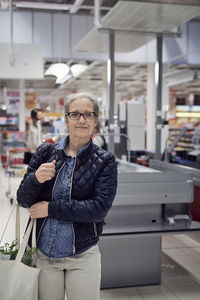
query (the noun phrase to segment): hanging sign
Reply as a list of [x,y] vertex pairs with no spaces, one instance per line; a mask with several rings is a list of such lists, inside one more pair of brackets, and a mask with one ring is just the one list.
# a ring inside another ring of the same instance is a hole
[[19,92],[17,91],[8,91],[6,94],[6,101],[7,113],[10,114],[18,114],[19,112]]
[[25,95],[25,107],[27,110],[31,110],[37,107],[37,93],[33,92],[26,92]]

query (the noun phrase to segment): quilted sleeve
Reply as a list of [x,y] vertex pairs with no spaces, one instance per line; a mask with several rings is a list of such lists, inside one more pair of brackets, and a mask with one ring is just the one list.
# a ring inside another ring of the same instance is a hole
[[38,196],[43,186],[43,183],[39,183],[36,178],[35,176],[35,172],[38,168],[43,162],[46,152],[47,154],[48,148],[48,144],[43,143],[39,146],[33,156],[29,164],[27,171],[24,176],[23,180],[21,182],[19,187],[17,191],[17,200],[20,206],[22,206],[26,208],[28,208],[32,205],[38,201]]
[[73,199],[60,203],[55,202],[53,201],[49,203],[49,216],[50,216],[58,220],[62,220],[66,221],[87,223],[94,222],[98,222],[103,220],[111,207],[116,194],[117,186],[117,164],[114,157],[112,153],[108,153],[103,169],[99,175],[94,186],[94,195],[92,199],[88,199],[80,200]]

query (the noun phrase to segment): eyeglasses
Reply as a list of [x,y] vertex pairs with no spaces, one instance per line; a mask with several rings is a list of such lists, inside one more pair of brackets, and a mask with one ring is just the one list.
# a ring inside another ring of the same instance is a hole
[[96,116],[95,112],[88,112],[84,113],[76,112],[70,112],[64,115],[67,117],[68,115],[70,119],[73,120],[79,120],[82,115],[84,119],[87,120],[93,120]]

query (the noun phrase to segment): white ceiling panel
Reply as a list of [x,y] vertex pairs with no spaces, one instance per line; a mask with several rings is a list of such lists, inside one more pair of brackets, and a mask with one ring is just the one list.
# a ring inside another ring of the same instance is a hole
[[[115,48],[116,52],[130,52],[147,43],[156,36],[143,35],[143,32],[168,32],[174,28],[181,25],[200,14],[200,6],[181,5],[177,4],[161,3],[138,2],[134,1],[119,1],[101,21],[103,28],[111,28],[123,30],[132,30],[141,31],[141,35],[135,34],[128,34],[116,33],[116,40]],[[100,31],[96,28],[93,28],[83,40],[76,46],[76,50],[81,51],[91,51],[104,52],[108,51],[108,33]]]

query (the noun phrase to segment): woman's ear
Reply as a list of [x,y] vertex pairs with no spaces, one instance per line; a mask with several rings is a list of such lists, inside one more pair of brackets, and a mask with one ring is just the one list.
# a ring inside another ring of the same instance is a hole
[[65,117],[65,123],[68,128],[69,126],[68,117]]
[[93,131],[93,135],[96,135],[97,131],[97,127],[95,126]]
[[98,129],[98,122],[96,118],[95,121],[95,129],[94,129],[97,133]]

